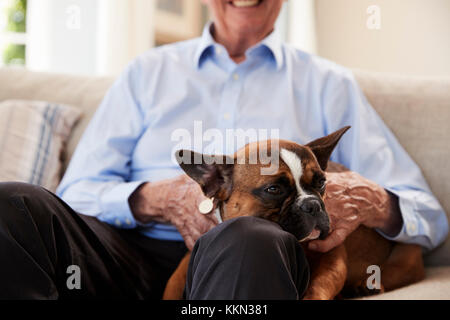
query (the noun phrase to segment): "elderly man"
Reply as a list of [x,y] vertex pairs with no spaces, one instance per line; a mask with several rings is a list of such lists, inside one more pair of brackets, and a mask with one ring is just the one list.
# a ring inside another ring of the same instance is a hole
[[[332,63],[279,42],[273,32],[275,22],[283,4],[283,0],[204,0],[213,14],[213,22],[205,27],[201,38],[152,49],[132,62],[108,92],[81,141],[58,191],[59,198],[37,187],[20,184],[1,184],[0,189],[0,243],[2,255],[9,257],[8,265],[1,268],[2,298],[64,298],[99,297],[160,298],[167,280],[188,248],[192,249],[198,238],[211,229],[220,244],[201,254],[220,257],[222,267],[212,270],[199,266],[208,271],[203,277],[193,277],[198,270],[190,270],[190,279],[199,279],[188,284],[187,298],[197,299],[268,298],[291,299],[301,298],[308,283],[308,267],[300,246],[278,228],[248,219],[240,219],[221,228],[213,228],[217,222],[213,216],[199,214],[198,205],[205,197],[198,186],[171,161],[174,144],[171,133],[180,128],[194,133],[195,121],[201,121],[203,129],[215,128],[223,132],[229,129],[277,129],[280,137],[303,144],[347,125],[353,126],[338,146],[331,159],[359,173],[356,177],[358,185],[369,192],[359,194],[350,190],[345,174],[328,175],[328,187],[346,192],[347,196],[330,198],[327,204],[334,230],[326,239],[311,241],[310,249],[325,252],[342,243],[348,234],[362,224],[376,229],[387,238],[396,241],[419,244],[431,250],[445,239],[448,229],[446,217],[441,207],[430,191],[420,171],[371,107],[359,89],[350,71]],[[74,265],[80,269],[82,287],[69,290],[67,268]],[[243,237],[258,239],[239,251],[228,249],[241,242]],[[224,145],[223,152],[232,153],[239,146]],[[370,206],[374,199],[384,204],[378,207]],[[266,250],[254,250],[255,246],[264,246]],[[289,249],[278,251],[279,244]]]

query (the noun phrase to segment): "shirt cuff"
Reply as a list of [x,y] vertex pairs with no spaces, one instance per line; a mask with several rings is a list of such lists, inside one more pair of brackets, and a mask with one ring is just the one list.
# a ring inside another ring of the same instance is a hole
[[102,212],[98,217],[100,220],[119,228],[128,229],[136,228],[138,224],[133,215],[128,201],[131,194],[141,185],[146,182],[142,181],[133,181],[135,182],[122,183],[118,184],[102,195],[100,200],[102,208]]
[[392,237],[387,235],[378,229],[375,230],[385,238],[392,241],[401,242],[406,242],[419,234],[419,228],[418,221],[416,216],[417,212],[416,196],[415,191],[403,191],[403,192],[393,189],[387,188],[385,189],[398,197],[399,201],[400,212],[402,216],[403,224],[401,229],[397,235]]

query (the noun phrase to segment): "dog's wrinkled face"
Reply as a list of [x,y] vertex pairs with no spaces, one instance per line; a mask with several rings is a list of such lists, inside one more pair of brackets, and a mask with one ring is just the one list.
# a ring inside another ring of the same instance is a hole
[[[256,216],[276,222],[285,230],[293,234],[300,241],[326,237],[330,230],[329,218],[322,198],[325,191],[326,182],[325,171],[330,156],[341,137],[350,127],[345,127],[325,137],[316,140],[306,145],[300,145],[289,141],[279,140],[274,149],[269,140],[249,144],[235,153],[233,157],[221,156],[215,156],[216,163],[208,156],[202,155],[203,161],[194,161],[194,156],[200,156],[194,152],[183,150],[179,151],[176,156],[183,170],[192,178],[199,183],[207,197],[214,197],[221,209],[222,220],[226,220],[241,216]],[[261,150],[270,155],[272,159],[276,159],[278,169],[276,173],[271,175],[261,175],[261,168],[270,165],[258,163],[251,163],[250,154],[261,154]],[[186,158],[191,159],[190,163],[186,163]]]
[[[261,179],[258,185],[252,186],[245,182],[239,184],[248,186],[248,190],[256,199],[252,204],[256,215],[270,220],[279,223],[282,228],[296,236],[300,240],[306,240],[325,237],[329,231],[329,220],[322,197],[325,191],[326,178],[312,151],[307,147],[281,140],[279,145],[280,155],[280,160],[278,174]],[[236,180],[240,177],[245,175],[237,175]],[[236,168],[237,172],[243,168]]]

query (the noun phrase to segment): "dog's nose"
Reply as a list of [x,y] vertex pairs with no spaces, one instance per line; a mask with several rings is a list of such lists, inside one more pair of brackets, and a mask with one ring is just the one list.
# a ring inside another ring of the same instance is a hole
[[311,199],[309,200],[305,200],[300,206],[301,211],[309,214],[314,215],[318,214],[321,210],[321,206],[319,201],[315,199]]

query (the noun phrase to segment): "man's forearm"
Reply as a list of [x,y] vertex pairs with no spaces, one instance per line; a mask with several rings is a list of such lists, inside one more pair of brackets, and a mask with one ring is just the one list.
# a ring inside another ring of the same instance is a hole
[[198,204],[206,198],[198,184],[186,175],[181,175],[174,178],[166,179],[161,181],[145,183],[139,186],[131,195],[128,200],[130,208],[135,219],[143,224],[154,222],[170,224],[177,228],[183,238],[188,249],[192,250],[196,240],[203,234],[215,226],[217,222],[213,215],[205,215],[200,213],[198,209]]
[[129,204],[134,217],[138,221],[144,224],[149,223],[154,221],[157,222],[167,223],[168,219],[165,217],[166,211],[166,186],[161,182],[154,182],[150,183],[145,183],[140,186],[133,192],[129,198]]
[[197,183],[185,175],[181,175],[174,178],[153,182],[148,182],[141,185],[133,192],[129,198],[129,204],[132,212],[136,220],[144,224],[152,222],[167,223],[172,223],[176,220],[184,219],[183,214],[186,210],[193,213],[197,196],[203,197],[201,190]]
[[403,225],[403,220],[400,209],[399,202],[399,198],[391,192],[387,191],[386,192],[389,198],[387,203],[388,209],[388,213],[383,221],[381,221],[381,225],[378,229],[389,237],[393,237],[397,235],[400,231]]

